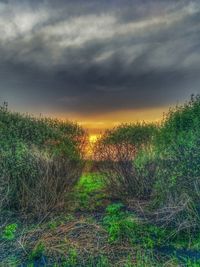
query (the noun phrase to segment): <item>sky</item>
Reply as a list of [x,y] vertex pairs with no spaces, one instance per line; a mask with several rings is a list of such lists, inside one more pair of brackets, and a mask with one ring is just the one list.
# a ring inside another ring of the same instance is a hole
[[0,101],[8,101],[10,110],[39,114],[78,121],[85,127],[93,131],[115,126],[122,122],[147,121],[156,121],[162,118],[162,114],[171,106],[189,99],[190,95],[200,93],[200,1],[171,0],[59,0],[0,0]]

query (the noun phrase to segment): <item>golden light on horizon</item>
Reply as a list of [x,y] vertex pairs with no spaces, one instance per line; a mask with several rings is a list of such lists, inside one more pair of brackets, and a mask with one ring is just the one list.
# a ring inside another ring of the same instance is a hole
[[89,134],[89,141],[86,148],[86,154],[89,159],[91,157],[93,153],[93,149],[97,140],[98,140],[99,137],[100,139],[101,134]]
[[100,134],[90,134],[89,136],[89,140],[90,144],[94,144],[98,139],[100,136]]
[[75,113],[70,113],[66,114],[62,113],[47,113],[46,115],[51,117],[56,118],[63,120],[75,121],[76,122],[88,131],[89,135],[89,139],[90,143],[94,143],[99,136],[107,129],[113,128],[123,123],[129,123],[144,122],[142,121],[148,122],[152,122],[156,123],[160,122],[163,118],[163,113],[165,113],[169,110],[169,106],[163,106],[156,108],[139,109],[131,110],[121,110],[113,112],[98,114],[94,114],[86,115]]
[[87,128],[90,134],[90,140],[92,141],[96,141],[97,137],[103,133],[106,129],[110,129],[116,127],[121,124],[124,123],[129,123],[144,122],[142,121],[148,122],[152,122],[156,123],[161,121],[163,117],[163,113],[168,111],[168,107],[165,106],[163,107],[149,109],[127,110],[123,110],[110,113],[106,114],[89,116],[90,117],[83,117],[78,119],[78,123],[85,128]]

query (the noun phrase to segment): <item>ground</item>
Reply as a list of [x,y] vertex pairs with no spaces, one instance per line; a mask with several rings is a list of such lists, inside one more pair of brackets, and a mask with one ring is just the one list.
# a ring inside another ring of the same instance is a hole
[[127,267],[136,266],[140,267],[157,266],[182,266],[195,267],[200,266],[199,242],[197,237],[194,243],[192,240],[190,245],[185,242],[183,238],[169,240],[169,231],[159,227],[145,222],[132,205],[114,200],[108,198],[104,186],[103,182],[99,174],[88,174],[82,176],[73,193],[67,197],[70,201],[65,211],[55,214],[50,213],[38,221],[27,222],[26,218],[22,220],[11,214],[1,214],[2,228],[1,226],[0,249],[0,266],[64,266],[68,267],[85,266],[90,267],[94,266],[103,267],[112,266]]

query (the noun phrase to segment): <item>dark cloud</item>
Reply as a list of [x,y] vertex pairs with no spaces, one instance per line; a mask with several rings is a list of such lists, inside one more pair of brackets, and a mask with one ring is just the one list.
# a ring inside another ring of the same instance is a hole
[[57,112],[76,112],[80,114],[98,114],[122,110],[153,108],[173,104],[178,100],[182,101],[191,94],[200,92],[200,5],[198,1],[133,1],[129,0],[93,1],[66,1],[62,0],[54,1],[11,1],[0,1],[0,93],[6,100],[13,99],[13,105],[18,105],[24,101],[31,107],[42,107]]

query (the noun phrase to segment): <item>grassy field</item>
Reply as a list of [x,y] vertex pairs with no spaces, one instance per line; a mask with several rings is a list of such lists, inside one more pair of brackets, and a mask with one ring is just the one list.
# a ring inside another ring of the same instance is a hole
[[142,123],[121,125],[107,132],[94,144],[92,158],[88,159],[85,155],[86,151],[88,136],[84,129],[74,123],[34,117],[9,112],[6,107],[1,107],[0,114],[0,222],[0,266],[41,266],[102,267],[117,266],[121,267],[182,266],[195,267],[200,266],[200,100],[198,96],[181,106],[171,109],[160,125]]

